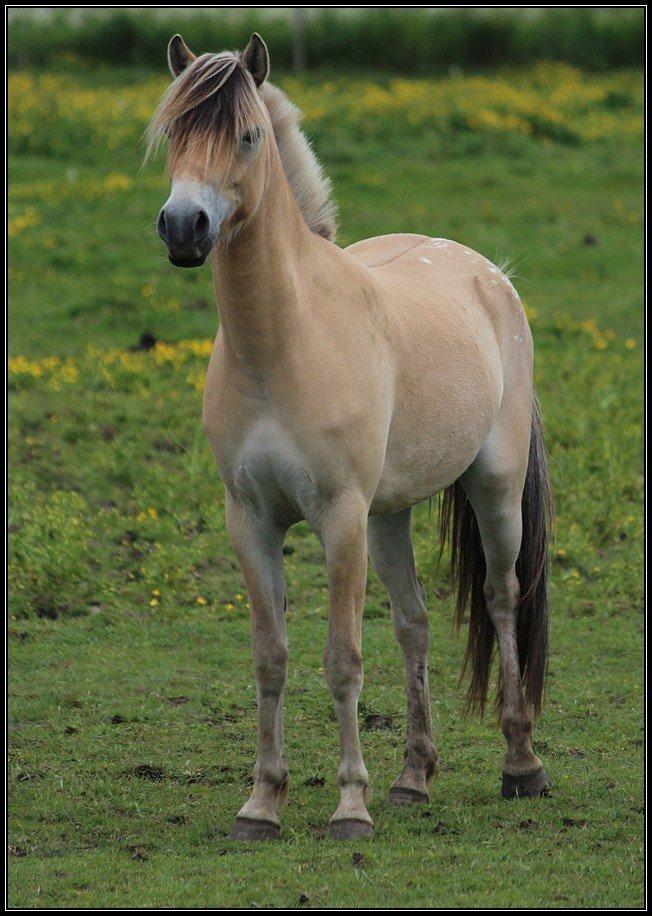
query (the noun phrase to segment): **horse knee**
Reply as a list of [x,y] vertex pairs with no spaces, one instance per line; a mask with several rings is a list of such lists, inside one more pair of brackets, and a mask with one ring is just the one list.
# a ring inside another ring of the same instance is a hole
[[343,701],[350,698],[351,694],[358,696],[362,688],[362,681],[363,677],[361,652],[352,646],[339,646],[330,644],[326,647],[323,660],[325,677],[331,694],[336,701]]
[[262,695],[279,695],[283,690],[285,685],[288,659],[287,647],[279,640],[276,644],[266,645],[264,650],[255,653],[254,660],[254,668],[256,680]]

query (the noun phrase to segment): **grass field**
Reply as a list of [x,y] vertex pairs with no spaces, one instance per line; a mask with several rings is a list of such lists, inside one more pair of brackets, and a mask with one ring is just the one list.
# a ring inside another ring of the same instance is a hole
[[[430,668],[433,721],[443,765],[427,811],[391,809],[386,790],[400,769],[406,724],[402,665],[383,591],[370,571],[364,630],[365,684],[360,712],[364,750],[374,792],[369,808],[377,827],[373,841],[337,845],[325,836],[337,795],[337,727],[320,665],[327,620],[326,576],[320,545],[303,525],[292,530],[287,543],[290,663],[285,709],[291,794],[280,843],[246,848],[225,838],[250,785],[256,722],[246,593],[224,531],[223,492],[199,424],[203,375],[217,322],[208,271],[174,271],[153,231],[155,216],[167,193],[160,161],[139,172],[139,136],[166,78],[135,70],[13,73],[10,85],[10,620],[10,905],[26,907],[266,906],[611,907],[643,905],[642,290],[642,76],[635,71],[588,77],[566,66],[545,66],[437,81],[311,78],[281,80],[306,112],[306,123],[335,186],[341,217],[340,243],[388,231],[412,231],[458,239],[493,259],[510,256],[535,337],[537,385],[546,417],[558,516],[552,556],[552,654],[548,698],[535,743],[554,784],[551,798],[507,803],[498,797],[503,740],[494,722],[463,718],[458,676],[464,640],[451,634],[452,605],[445,565],[436,568],[436,505],[415,512],[415,548],[429,602],[432,636]],[[159,342],[144,350],[143,334]]]

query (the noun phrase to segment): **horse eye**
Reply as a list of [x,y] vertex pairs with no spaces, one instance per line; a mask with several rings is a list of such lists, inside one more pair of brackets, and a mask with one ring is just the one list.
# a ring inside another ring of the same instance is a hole
[[261,136],[261,131],[258,129],[252,129],[244,133],[241,138],[241,143],[242,143],[251,147],[257,143]]

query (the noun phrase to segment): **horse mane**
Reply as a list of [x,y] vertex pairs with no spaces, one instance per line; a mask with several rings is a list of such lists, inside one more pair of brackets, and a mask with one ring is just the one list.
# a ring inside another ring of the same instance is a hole
[[332,241],[336,234],[336,206],[332,196],[331,184],[315,154],[307,137],[300,126],[301,112],[279,88],[268,82],[264,82],[260,90],[271,120],[283,169],[302,213],[310,229]]
[[217,54],[204,54],[196,58],[173,82],[163,97],[146,130],[146,159],[166,138],[170,143],[169,166],[183,154],[203,148],[208,163],[217,146],[227,141],[229,150],[233,150],[235,140],[245,132],[262,124],[271,125],[284,172],[306,223],[312,231],[330,240],[334,239],[336,230],[336,208],[331,196],[331,185],[300,126],[301,112],[278,87],[266,82],[258,89],[237,52],[224,52]]

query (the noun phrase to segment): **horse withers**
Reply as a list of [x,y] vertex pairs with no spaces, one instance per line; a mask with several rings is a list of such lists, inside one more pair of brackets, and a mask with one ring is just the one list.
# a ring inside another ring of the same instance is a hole
[[299,125],[299,112],[279,89],[268,82],[269,61],[266,46],[256,33],[244,52],[194,55],[177,34],[169,43],[168,59],[174,80],[149,125],[149,147],[167,138],[171,192],[158,217],[158,231],[175,266],[197,267],[210,257],[220,321],[205,384],[203,422],[225,487],[227,530],[243,571],[250,601],[259,726],[253,791],[237,816],[231,836],[242,840],[279,837],[279,812],[289,785],[283,741],[283,697],[287,664],[283,540],[290,525],[305,519],[324,545],[331,601],[323,670],[336,707],[340,733],[339,804],[330,822],[331,837],[348,838],[372,835],[374,826],[366,805],[368,778],[358,734],[358,700],[362,685],[361,633],[368,557],[389,594],[395,633],[405,656],[408,720],[404,767],[389,791],[394,804],[428,802],[428,781],[437,770],[437,753],[431,732],[427,662],[429,639],[425,598],[415,570],[410,531],[411,507],[443,490],[442,537],[451,536],[453,576],[458,582],[457,621],[471,607],[466,663],[470,671],[469,705],[484,709],[495,640],[501,656],[497,706],[506,742],[502,789],[505,797],[542,795],[550,781],[532,747],[532,719],[540,710],[546,670],[548,630],[546,540],[550,495],[542,431],[532,385],[533,340],[518,296],[506,274],[479,254],[450,240],[398,233],[363,240],[343,250],[334,243],[335,220],[329,185]]

